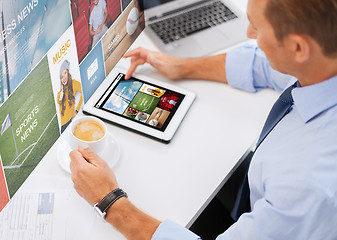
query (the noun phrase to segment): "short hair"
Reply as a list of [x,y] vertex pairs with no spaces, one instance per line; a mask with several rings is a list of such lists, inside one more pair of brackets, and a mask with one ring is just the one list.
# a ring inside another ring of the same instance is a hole
[[332,58],[337,57],[337,0],[268,0],[265,11],[265,16],[274,29],[276,37],[279,41],[283,41],[284,37],[294,33],[306,35],[314,39],[320,46],[324,55]]

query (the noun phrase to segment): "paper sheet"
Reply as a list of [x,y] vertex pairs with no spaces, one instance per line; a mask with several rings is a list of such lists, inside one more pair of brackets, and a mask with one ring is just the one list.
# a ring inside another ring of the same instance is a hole
[[29,193],[20,195],[14,197],[6,210],[0,216],[0,239],[12,240],[17,239],[32,239],[37,240],[48,239],[52,239],[53,221],[53,217],[55,197],[54,193]]

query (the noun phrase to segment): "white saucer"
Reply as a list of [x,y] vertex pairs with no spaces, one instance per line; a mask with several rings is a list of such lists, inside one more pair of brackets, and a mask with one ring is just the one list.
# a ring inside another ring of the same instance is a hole
[[[120,157],[120,148],[119,144],[113,136],[108,131],[106,145],[104,148],[106,150],[98,153],[97,154],[104,160],[105,160],[110,168],[113,168],[118,161]],[[61,167],[67,172],[71,174],[70,167],[70,159],[69,154],[72,150],[67,140],[70,136],[70,135],[67,130],[66,132],[65,130],[65,135],[63,141],[59,142],[57,148],[57,159]]]

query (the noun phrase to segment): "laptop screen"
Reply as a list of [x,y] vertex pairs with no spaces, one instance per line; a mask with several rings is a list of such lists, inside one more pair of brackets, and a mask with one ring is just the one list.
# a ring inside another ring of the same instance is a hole
[[147,0],[143,1],[144,3],[144,8],[147,9],[157,6],[161,4],[168,3],[168,2],[172,2],[175,0]]

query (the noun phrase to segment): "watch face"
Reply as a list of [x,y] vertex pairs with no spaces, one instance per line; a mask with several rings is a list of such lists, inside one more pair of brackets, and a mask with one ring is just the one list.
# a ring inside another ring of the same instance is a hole
[[98,207],[97,206],[98,203],[97,202],[94,206],[94,210],[96,214],[99,218],[104,220],[105,218],[106,212],[102,212],[100,208]]

